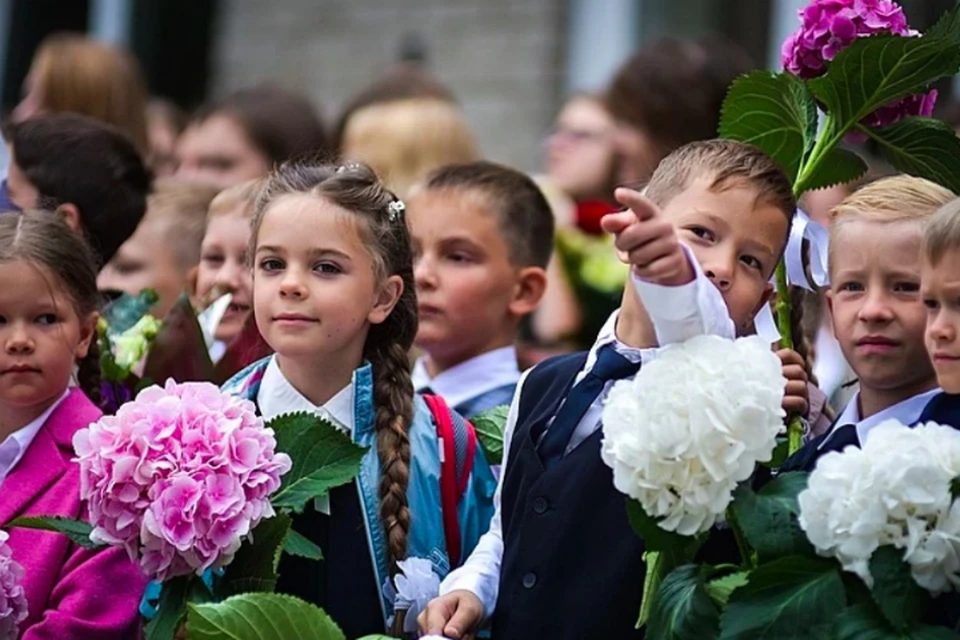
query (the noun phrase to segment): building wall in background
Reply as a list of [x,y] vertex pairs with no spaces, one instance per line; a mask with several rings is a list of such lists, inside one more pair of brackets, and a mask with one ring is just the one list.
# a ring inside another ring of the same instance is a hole
[[428,46],[428,67],[457,94],[486,154],[494,160],[532,171],[541,165],[542,140],[563,96],[564,74],[565,0],[273,0],[264,3],[245,0],[221,0],[213,40],[211,90],[215,94],[270,78],[308,93],[321,105],[328,122],[333,122],[341,105],[396,60],[398,47],[405,34],[416,31]]

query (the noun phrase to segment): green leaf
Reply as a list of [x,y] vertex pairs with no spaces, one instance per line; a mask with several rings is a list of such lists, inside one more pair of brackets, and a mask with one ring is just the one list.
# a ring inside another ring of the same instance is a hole
[[706,590],[711,599],[721,607],[726,606],[733,591],[742,586],[748,583],[749,572],[745,571],[740,571],[723,577],[712,580],[706,584]]
[[804,183],[804,191],[808,191],[826,188],[839,184],[844,184],[856,180],[865,174],[868,168],[864,160],[854,153],[840,148],[833,148],[821,161],[812,175],[810,175]]
[[888,621],[897,629],[903,630],[921,618],[929,599],[927,592],[918,586],[912,577],[909,565],[903,560],[903,551],[887,545],[877,549],[870,559],[869,567],[875,583],[871,591],[873,598]]
[[732,506],[739,526],[749,546],[757,552],[761,562],[778,557],[795,554],[815,555],[811,546],[797,520],[799,513],[797,495],[806,488],[808,474],[804,472],[783,473],[766,485],[759,492],[755,492],[745,483],[738,488]]
[[478,414],[470,420],[474,427],[477,438],[489,463],[493,465],[501,464],[503,456],[503,435],[509,411],[509,406],[503,405]]
[[40,516],[38,517],[21,517],[13,520],[7,524],[5,528],[18,527],[58,532],[66,535],[73,542],[82,548],[93,549],[103,548],[107,546],[90,540],[90,535],[94,527],[88,522],[55,516]]
[[960,69],[960,45],[951,31],[951,25],[958,17],[955,9],[943,17],[924,37],[914,38],[886,35],[879,35],[858,39],[837,54],[829,66],[826,74],[807,83],[814,94],[823,104],[835,121],[837,132],[845,131],[881,106],[899,98],[924,91],[936,80],[953,75]]
[[306,537],[292,529],[290,529],[284,542],[284,546],[283,551],[291,555],[314,560],[323,560],[322,549]]
[[719,612],[707,592],[704,582],[704,571],[708,568],[697,565],[683,565],[672,572],[663,579],[658,592],[649,624],[648,637],[666,640],[707,640],[718,637]]
[[389,636],[383,635],[372,635],[364,636],[358,640],[397,640],[394,638]]
[[722,137],[750,143],[758,147],[778,162],[792,182],[796,178],[802,161],[812,146],[816,136],[817,120],[817,108],[812,96],[803,81],[788,72],[775,74],[765,71],[756,71],[734,80],[723,104],[719,132]]
[[276,594],[257,593],[238,595],[218,603],[196,605],[191,604],[188,609],[187,626],[190,640],[309,640],[346,640],[345,636],[333,620],[320,608],[291,596]]
[[931,118],[909,117],[889,126],[877,129],[864,127],[859,128],[875,141],[881,154],[893,167],[905,173],[928,179],[945,187],[956,193],[960,193],[960,141],[952,128],[942,121]]
[[827,639],[832,625],[839,612],[838,603],[846,602],[844,588],[835,562],[800,556],[787,556],[759,567],[751,573],[747,584],[733,591],[721,618],[721,640],[750,640]]
[[837,619],[835,624],[834,631],[831,637],[837,640],[956,640],[956,634],[947,628],[918,624],[911,627],[901,632],[893,628],[876,606],[861,604],[845,609]]
[[173,640],[181,625],[186,613],[186,607],[187,595],[191,589],[192,576],[182,576],[163,582],[156,616],[155,616],[144,626],[144,634],[145,640]]
[[152,289],[145,289],[135,296],[124,294],[110,303],[102,310],[102,316],[107,323],[109,336],[116,336],[133,327],[159,300],[158,294]]
[[164,384],[167,379],[172,378],[178,382],[204,381],[208,382],[214,380],[214,368],[194,309],[188,297],[185,293],[177,301],[163,320],[161,327],[148,354],[144,367],[143,376]]
[[248,540],[243,543],[225,572],[223,577],[217,584],[217,596],[223,597],[251,591],[264,592],[274,592],[278,580],[277,569],[281,553],[284,548],[286,538],[291,526],[291,519],[287,514],[280,512],[274,517],[262,520],[252,532],[252,541]]
[[276,432],[277,450],[289,454],[293,462],[293,467],[283,478],[281,490],[270,500],[276,509],[289,509],[300,513],[308,501],[327,494],[330,489],[350,482],[359,472],[361,461],[367,450],[351,441],[350,437],[331,423],[312,414],[302,412],[280,416],[268,424]]
[[692,558],[692,553],[683,553],[696,545],[696,539],[664,530],[657,524],[657,520],[647,514],[638,501],[627,498],[627,511],[628,519],[635,533],[644,541],[644,545],[647,551],[659,551],[672,553],[680,557],[688,555]]

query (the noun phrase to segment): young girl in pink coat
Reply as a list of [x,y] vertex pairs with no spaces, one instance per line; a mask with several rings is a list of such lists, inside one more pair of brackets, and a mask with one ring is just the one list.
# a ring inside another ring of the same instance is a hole
[[[84,550],[59,533],[7,527],[8,521],[21,516],[56,515],[74,519],[87,517],[79,498],[80,475],[72,443],[74,433],[100,418],[101,412],[91,400],[99,395],[99,370],[95,329],[99,302],[93,258],[88,247],[57,213],[0,214],[0,528],[7,529],[14,560],[21,564],[26,572],[21,581],[28,602],[28,617],[19,625],[22,640],[118,640],[136,637],[138,624],[137,607],[147,580],[122,549]],[[80,386],[71,386],[75,374]]]

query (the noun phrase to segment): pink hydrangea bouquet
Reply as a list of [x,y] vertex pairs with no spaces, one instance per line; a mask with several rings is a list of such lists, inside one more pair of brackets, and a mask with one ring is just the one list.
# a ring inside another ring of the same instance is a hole
[[223,394],[212,384],[177,384],[171,381],[164,387],[152,386],[139,393],[135,401],[122,406],[115,416],[107,416],[75,434],[74,445],[81,471],[81,498],[87,502],[93,529],[90,538],[95,542],[124,547],[145,573],[163,581],[171,577],[217,569],[229,564],[239,547],[263,518],[276,515],[269,499],[281,486],[281,476],[291,469],[290,455],[277,452],[274,434],[256,414],[253,402]]
[[[808,473],[770,471],[802,444],[802,429],[796,420],[781,438],[779,365],[769,357],[769,342],[755,349],[748,343],[714,345],[702,339],[664,350],[672,382],[651,369],[645,374],[656,378],[637,389],[623,383],[610,394],[604,415],[603,460],[612,467],[615,487],[627,495],[628,520],[644,543],[647,570],[639,620],[648,638],[714,640],[781,638],[859,640],[956,638],[960,616],[959,509],[952,509],[960,489],[954,464],[935,466],[960,449],[960,436],[951,429],[922,432],[892,425],[870,451],[835,458],[808,483]],[[931,85],[960,71],[960,9],[955,8],[922,34],[911,30],[901,6],[888,0],[814,0],[800,12],[800,28],[782,45],[784,72],[758,71],[739,78],[730,89],[722,111],[720,135],[754,144],[775,159],[793,182],[794,195],[855,180],[867,170],[863,159],[839,145],[853,135],[872,140],[884,159],[899,171],[932,180],[960,194],[960,140],[949,126],[929,117],[936,94]],[[776,270],[778,325],[786,347],[791,345],[788,277],[782,261]],[[707,412],[689,412],[689,406],[706,407]],[[680,402],[692,388],[695,398]]]
[[6,532],[0,530],[0,640],[15,640],[18,636],[18,625],[25,620],[28,614],[26,597],[23,588],[20,584],[24,574],[24,568],[12,558],[12,552],[7,543],[9,536]]
[[[355,477],[365,451],[333,425],[311,414],[287,414],[265,424],[252,402],[221,392],[215,385],[204,382],[178,384],[169,380],[164,387],[150,386],[111,416],[106,416],[75,434],[73,443],[81,473],[80,492],[88,510],[88,522],[43,517],[17,519],[11,524],[61,531],[83,547],[121,546],[154,582],[148,591],[159,604],[144,632],[149,640],[171,640],[187,617],[188,627],[203,629],[214,620],[232,619],[242,630],[252,617],[249,609],[272,608],[265,627],[284,618],[322,628],[333,624],[320,609],[284,596],[262,601],[276,586],[278,562],[283,552],[315,560],[322,557],[320,548],[291,529],[291,514],[302,511],[307,503]],[[247,635],[264,638],[282,637],[258,628],[248,628]]]

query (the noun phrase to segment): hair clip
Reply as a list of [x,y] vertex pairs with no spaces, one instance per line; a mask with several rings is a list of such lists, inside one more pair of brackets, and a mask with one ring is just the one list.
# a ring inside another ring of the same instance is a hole
[[399,220],[405,211],[405,205],[400,199],[390,202],[387,206],[388,218],[390,222],[395,222]]
[[349,162],[340,165],[336,170],[337,174],[343,173],[347,171],[352,171],[356,170],[360,168],[360,164],[356,162]]

